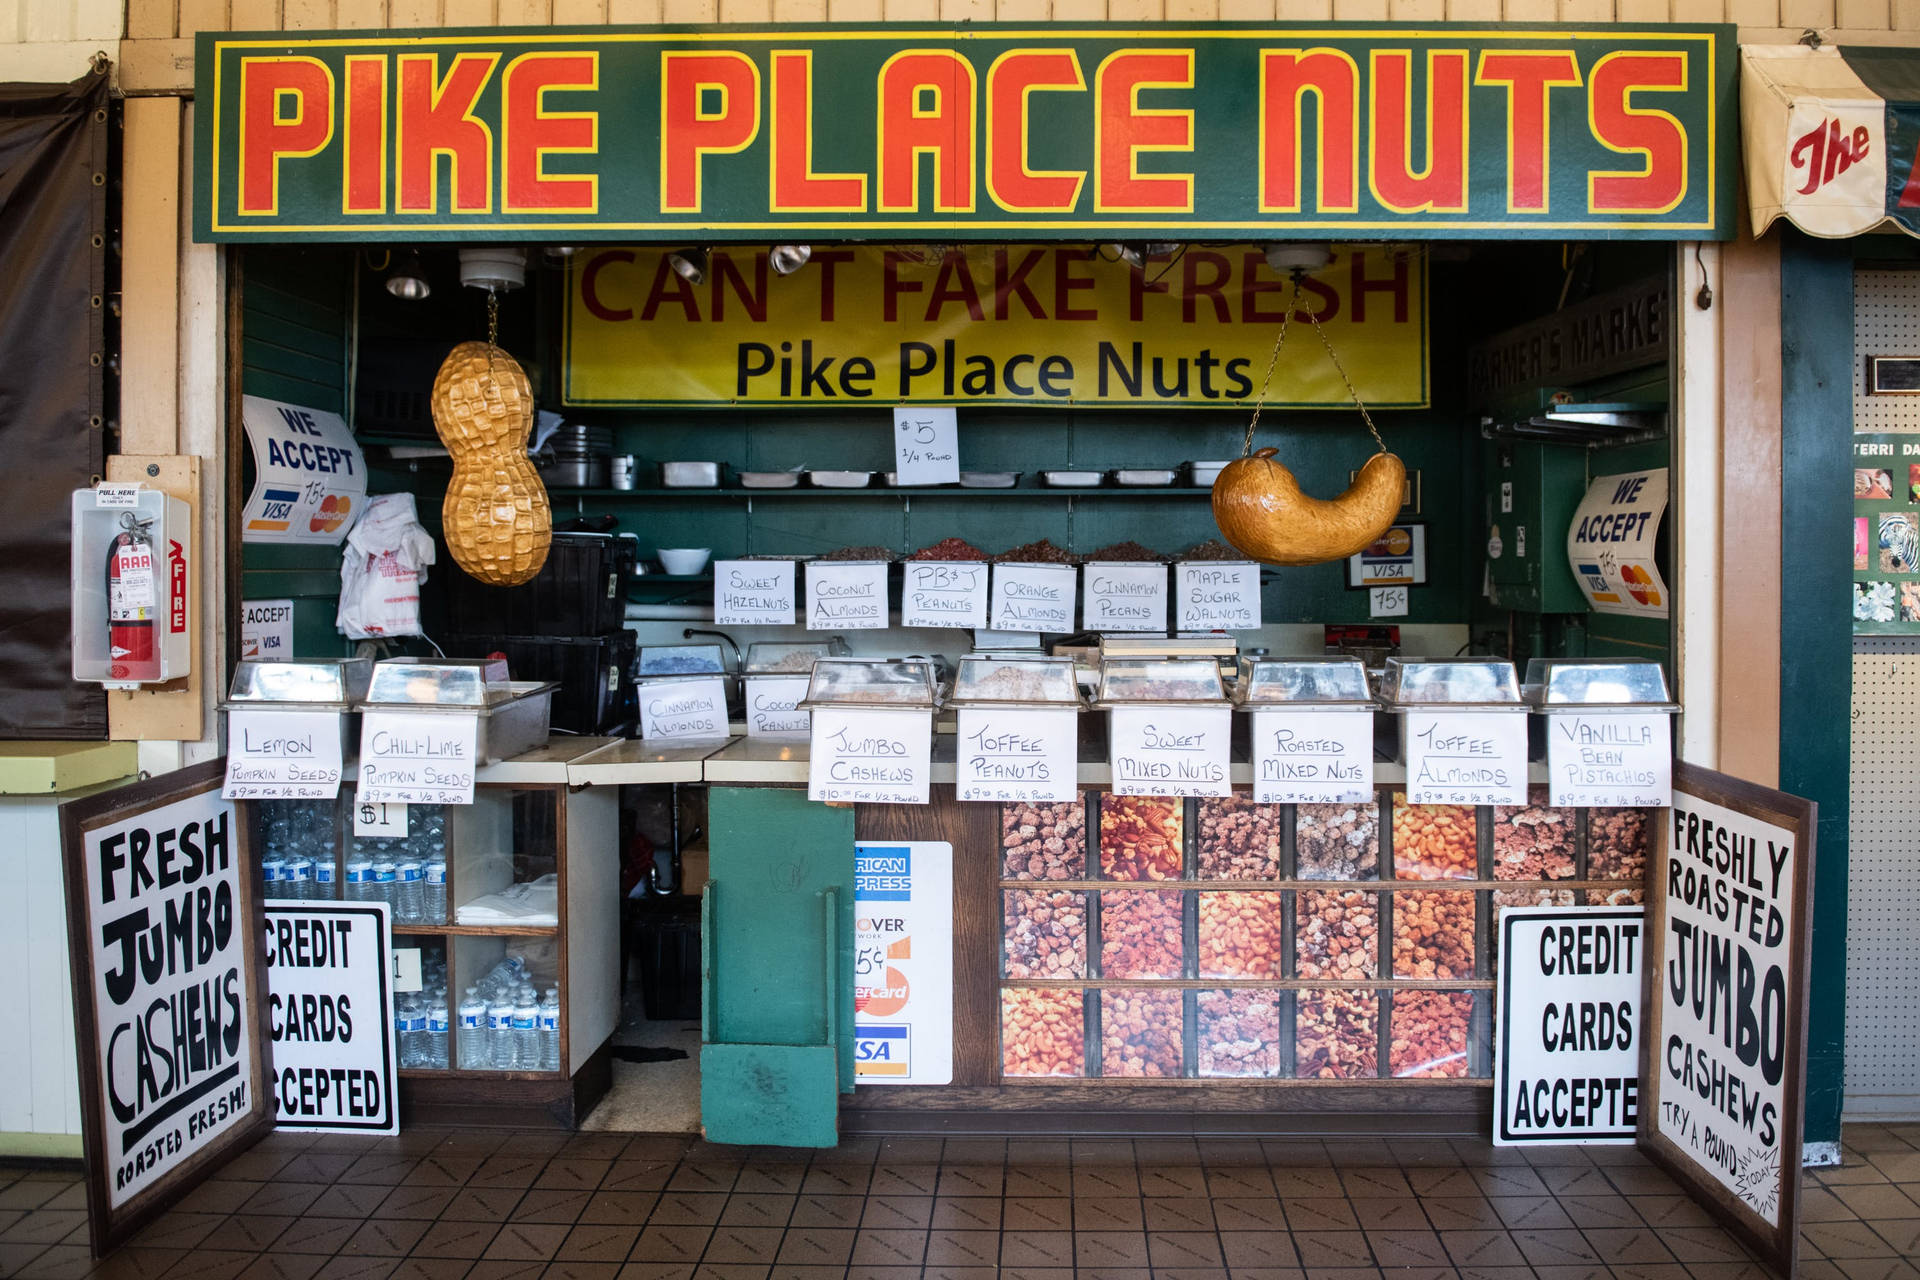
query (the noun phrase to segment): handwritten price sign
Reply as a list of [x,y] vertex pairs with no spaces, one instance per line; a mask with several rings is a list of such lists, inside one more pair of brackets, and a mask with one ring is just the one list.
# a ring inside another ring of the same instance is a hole
[[901,486],[954,484],[959,481],[957,413],[952,407],[903,407],[895,407],[893,412],[897,483]]

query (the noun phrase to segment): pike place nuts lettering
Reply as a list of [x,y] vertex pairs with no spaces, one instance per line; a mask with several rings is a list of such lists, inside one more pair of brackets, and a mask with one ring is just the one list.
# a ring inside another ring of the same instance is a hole
[[1378,1036],[1376,995],[1369,990],[1314,989],[1296,993],[1295,1053],[1296,1077],[1304,1079],[1348,1079],[1377,1077],[1378,1071],[1377,1047]]
[[1303,979],[1372,979],[1377,975],[1378,959],[1377,894],[1356,890],[1305,890],[1298,893],[1296,908],[1296,975]]
[[1081,978],[1086,977],[1086,907],[1081,893],[1064,890],[1011,890],[1004,893],[1004,941],[1006,977],[1014,979]]
[[1573,823],[1573,810],[1549,806],[1546,787],[1532,788],[1527,806],[1495,806],[1494,811],[1493,844],[1494,878],[1502,880],[1527,881],[1570,879],[1575,875]]
[[1392,954],[1394,978],[1443,981],[1473,978],[1475,894],[1469,890],[1403,890],[1393,894]]
[[1168,1078],[1182,1075],[1183,1029],[1182,995],[1179,990],[1108,988],[1100,993],[1102,1074],[1107,1077]]
[[1377,802],[1357,805],[1323,804],[1303,804],[1296,806],[1296,874],[1302,880],[1373,880],[1379,877],[1379,807]]
[[1280,992],[1238,989],[1196,992],[1197,1074],[1203,1078],[1269,1078],[1279,1075]]
[[1202,879],[1271,880],[1279,876],[1282,841],[1282,805],[1257,804],[1244,795],[1201,799],[1197,814],[1198,877]]
[[1394,794],[1392,818],[1392,845],[1396,878],[1406,880],[1475,879],[1478,859],[1475,810],[1465,805],[1408,805],[1405,793]]
[[1205,978],[1268,978],[1280,976],[1284,937],[1281,895],[1277,892],[1204,892],[1198,895],[1198,975]]
[[1086,813],[1084,794],[1071,801],[1048,804],[1008,803],[1001,807],[1003,878],[1014,880],[1074,880],[1086,876]]
[[1100,805],[1100,860],[1102,877],[1115,880],[1178,880],[1183,868],[1183,805],[1178,799],[1104,796]]
[[1401,990],[1393,993],[1390,1016],[1391,1033],[1390,1070],[1395,1078],[1465,1078],[1469,1073],[1468,1053],[1475,996],[1469,992]]
[[1127,890],[1100,893],[1101,977],[1108,978],[1139,979],[1175,979],[1183,976],[1183,895],[1175,891]]
[[1084,1074],[1084,1030],[1083,993],[1076,989],[1003,989],[1001,997],[1001,1020],[1003,1075],[1019,1077],[1046,1076],[1080,1076]]

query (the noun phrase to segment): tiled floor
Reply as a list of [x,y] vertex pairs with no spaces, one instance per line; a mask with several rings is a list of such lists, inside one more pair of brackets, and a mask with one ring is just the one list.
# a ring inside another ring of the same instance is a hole
[[[72,1172],[0,1170],[0,1276],[193,1280],[605,1280],[849,1278],[1115,1280],[1368,1280],[1381,1274],[1413,1280],[1728,1280],[1761,1274],[1738,1245],[1629,1148],[1496,1153],[1482,1142],[1432,1140],[861,1140],[821,1154],[716,1147],[681,1137],[436,1130],[378,1139],[275,1135],[238,1158],[120,1253],[96,1265],[87,1255],[84,1192]],[[1849,1128],[1847,1166],[1809,1175],[1803,1257],[1811,1280],[1920,1277],[1920,1126]]]

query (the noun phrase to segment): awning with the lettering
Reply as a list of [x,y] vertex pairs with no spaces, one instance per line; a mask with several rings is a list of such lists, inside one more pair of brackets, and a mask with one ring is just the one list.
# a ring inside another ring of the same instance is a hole
[[1756,237],[1783,215],[1806,233],[1827,238],[1847,237],[1889,226],[1920,237],[1920,181],[1915,172],[1916,147],[1920,145],[1920,49],[1788,45],[1741,47],[1741,110],[1749,205]]

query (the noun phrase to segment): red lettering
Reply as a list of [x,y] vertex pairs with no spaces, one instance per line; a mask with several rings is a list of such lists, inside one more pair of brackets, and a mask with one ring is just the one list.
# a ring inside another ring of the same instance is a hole
[[303,158],[319,153],[333,133],[333,75],[318,59],[302,56],[242,58],[240,73],[240,163],[238,209],[241,214],[272,215],[279,213],[278,191],[279,163],[284,158]]
[[1644,167],[1638,172],[1594,172],[1588,180],[1591,212],[1658,214],[1672,210],[1683,200],[1688,186],[1686,133],[1678,121],[1666,111],[1632,105],[1633,94],[1647,89],[1684,90],[1687,86],[1687,61],[1682,54],[1613,52],[1602,57],[1590,72],[1591,121],[1595,136],[1611,150],[1644,158]]
[[352,55],[345,58],[344,141],[342,209],[348,214],[380,214],[386,212],[388,58],[383,55]]
[[944,255],[929,297],[925,320],[930,324],[938,322],[945,307],[950,301],[963,304],[971,320],[982,321],[986,318],[963,251],[954,250]]
[[1506,86],[1508,93],[1507,187],[1509,212],[1547,212],[1551,179],[1548,170],[1551,88],[1578,85],[1582,82],[1575,56],[1569,51],[1508,51],[1482,53],[1475,83]]
[[1394,323],[1401,324],[1408,323],[1411,292],[1409,256],[1398,253],[1390,253],[1393,270],[1392,277],[1384,279],[1370,278],[1366,272],[1366,253],[1358,249],[1350,251],[1350,291],[1353,321],[1357,324],[1365,322],[1368,293],[1385,293],[1393,299]]
[[1031,128],[1031,96],[1042,91],[1084,90],[1086,85],[1077,54],[1071,50],[1017,50],[1000,55],[990,67],[987,79],[986,181],[990,197],[1004,210],[1018,212],[1068,212],[1076,207],[1085,178],[1085,171],[1035,171],[1028,168],[1028,144]]
[[[594,253],[581,269],[580,288],[582,303],[592,315],[603,321],[616,322],[631,320],[635,316],[631,308],[610,308],[598,296],[598,274],[612,263],[634,264],[636,260],[635,253],[627,250],[611,250]],[[662,266],[666,262],[662,256]]]
[[772,95],[770,148],[771,208],[783,212],[863,212],[867,202],[867,179],[865,174],[818,174],[813,170],[812,55],[810,50],[775,51],[771,56]]
[[732,253],[715,250],[710,259],[712,318],[716,321],[724,320],[726,315],[726,294],[722,288],[730,288],[753,322],[765,323],[768,317],[767,302],[769,279],[769,261],[766,252],[754,252],[755,284],[750,290]]
[[900,294],[923,291],[924,286],[921,282],[902,280],[899,275],[899,265],[905,261],[917,261],[895,250],[884,250],[882,257],[882,287],[883,319],[889,323],[897,321]]
[[972,65],[958,54],[940,49],[898,52],[882,67],[879,90],[879,209],[890,212],[920,211],[919,162],[922,155],[934,156],[934,212],[972,212],[974,208],[974,171],[976,86]]
[[1156,52],[1122,50],[1107,56],[1096,73],[1096,103],[1095,208],[1102,212],[1191,212],[1193,208],[1193,175],[1189,173],[1142,175],[1139,170],[1139,155],[1156,152],[1191,152],[1193,148],[1193,111],[1186,109],[1145,109],[1138,104],[1141,91],[1149,89],[1189,89],[1193,87],[1193,51]]
[[1054,254],[1055,278],[1054,313],[1057,320],[1094,320],[1098,318],[1097,308],[1075,307],[1070,300],[1074,292],[1093,290],[1096,281],[1089,275],[1079,276],[1074,274],[1076,270],[1090,270],[1091,264],[1082,249],[1055,249]]
[[854,260],[856,255],[852,249],[827,249],[815,248],[809,260],[820,280],[820,319],[824,322],[833,322],[836,317],[836,274],[838,265]]
[[691,283],[674,271],[667,255],[663,252],[658,259],[653,280],[640,313],[641,321],[652,321],[664,305],[675,305],[681,307],[686,322],[697,322],[701,319]]
[[660,141],[661,212],[699,212],[702,208],[703,161],[706,156],[737,153],[747,147],[759,132],[759,69],[747,56],[734,51],[663,51],[662,58],[662,115]]
[[1277,324],[1286,318],[1284,304],[1275,310],[1265,310],[1259,302],[1262,294],[1290,292],[1289,282],[1276,277],[1260,278],[1267,267],[1264,253],[1256,250],[1244,254],[1241,289],[1242,302],[1241,323]]
[[[1358,207],[1358,67],[1344,52],[1325,48],[1309,50],[1271,50],[1262,52],[1259,153],[1262,212],[1295,213],[1302,211],[1302,158],[1310,153],[1317,161],[1316,187],[1317,209],[1321,212],[1355,212]],[[1317,144],[1310,152],[1304,145],[1302,103],[1309,92],[1316,98]]]
[[503,207],[508,211],[596,213],[598,209],[598,175],[549,176],[544,166],[548,155],[595,154],[598,148],[598,112],[549,112],[545,105],[546,94],[555,90],[594,90],[599,88],[599,54],[592,52],[526,53],[509,62],[503,77],[502,141]]
[[1026,281],[1033,269],[1043,260],[1045,250],[1030,250],[1024,254],[1019,264],[1009,272],[1009,251],[1003,248],[994,251],[994,319],[999,320],[1009,319],[1009,302],[1016,295],[1022,299],[1031,318],[1043,320],[1047,318],[1044,308]]
[[1467,207],[1467,54],[1463,51],[1431,51],[1427,56],[1425,165],[1414,168],[1414,97],[1411,53],[1404,51],[1375,51],[1371,65],[1372,93],[1369,183],[1376,200],[1395,212],[1463,212]]
[[398,178],[397,208],[400,213],[440,213],[438,193],[439,159],[447,156],[451,167],[452,211],[458,213],[491,213],[493,140],[488,125],[472,113],[500,58],[498,53],[461,53],[454,55],[443,78],[436,79],[436,54],[400,54],[396,138]]
[[[1221,323],[1231,323],[1231,310],[1225,295],[1225,287],[1232,275],[1230,260],[1221,253],[1190,248],[1181,260],[1183,276],[1182,287],[1182,321],[1189,324],[1196,323],[1199,299],[1211,299],[1215,320]],[[1202,267],[1209,268],[1210,274],[1204,281],[1199,274]]]

